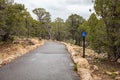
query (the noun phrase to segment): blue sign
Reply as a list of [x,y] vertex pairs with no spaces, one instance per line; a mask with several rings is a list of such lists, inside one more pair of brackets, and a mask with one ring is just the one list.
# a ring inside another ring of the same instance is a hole
[[82,32],[82,37],[86,37],[87,33],[86,32]]

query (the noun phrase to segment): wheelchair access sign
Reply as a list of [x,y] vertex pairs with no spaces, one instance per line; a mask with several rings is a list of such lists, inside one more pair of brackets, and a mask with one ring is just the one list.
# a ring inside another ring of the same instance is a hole
[[82,32],[83,42],[83,58],[85,58],[85,38],[87,35],[88,34],[84,31]]
[[82,37],[86,37],[87,35],[87,33],[86,32],[82,32]]

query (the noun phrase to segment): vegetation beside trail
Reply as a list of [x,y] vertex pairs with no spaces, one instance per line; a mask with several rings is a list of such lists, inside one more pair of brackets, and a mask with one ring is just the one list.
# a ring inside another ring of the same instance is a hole
[[0,0],[0,42],[1,44],[5,42],[10,42],[14,41],[16,37],[23,38],[37,37],[40,39],[51,39],[61,41],[70,42],[77,45],[82,46],[82,38],[81,33],[84,31],[88,32],[87,33],[86,42],[86,46],[90,46],[88,47],[99,53],[107,53],[107,58],[108,56],[109,61],[113,61],[116,62],[120,57],[120,14],[120,1],[118,0],[112,1],[114,0],[94,0],[90,1],[93,2],[94,4],[94,6],[95,12],[91,14],[88,20],[86,20],[81,16],[77,14],[74,14],[68,15],[68,17],[65,21],[59,17],[57,18],[53,21],[51,21],[51,14],[43,8],[35,8],[33,11],[33,12],[37,17],[38,19],[36,20],[32,18],[30,14],[25,7],[25,5],[23,4],[14,3],[14,0],[11,0],[11,2],[7,0]]
[[92,80],[119,80],[120,78],[120,63],[110,62],[107,57],[107,54],[106,53],[102,54],[97,53],[93,50],[86,48],[86,58],[82,58],[83,54],[82,49],[83,51],[83,48],[79,46],[68,43],[61,42],[64,44],[65,44],[69,52],[74,63],[74,67],[73,65],[75,71],[77,71],[77,72],[82,79],[85,80],[83,79],[87,80],[91,80],[91,77],[93,78]]
[[[37,39],[39,45],[39,40],[44,39],[48,39],[67,42],[77,45],[79,45],[75,49],[78,54],[82,56],[80,53],[82,53],[82,47],[83,40],[81,34],[84,30],[85,31],[87,32],[86,41],[86,59],[89,61],[90,65],[94,65],[93,67],[97,69],[92,72],[92,73],[97,75],[93,77],[100,77],[99,80],[119,80],[120,78],[120,64],[116,62],[120,62],[120,10],[120,0],[93,0],[91,1],[94,5],[95,12],[91,14],[88,20],[85,19],[80,15],[74,13],[70,15],[67,16],[69,17],[65,20],[59,17],[52,21],[51,19],[51,15],[46,9],[42,8],[34,8],[33,13],[37,16],[37,20],[33,19],[32,17],[25,7],[25,5],[23,4],[14,3],[14,0],[0,0],[0,67],[5,64],[18,57],[37,47],[36,42],[37,41],[32,39],[37,36]],[[74,64],[74,70],[77,70],[78,65]],[[93,53],[95,54],[93,55],[89,55]]]
[[29,38],[25,39],[27,38],[21,39],[19,38],[15,40],[14,41],[13,43],[9,43],[1,44],[0,47],[0,67],[1,67],[6,64],[19,57],[24,55],[25,54],[26,54],[32,50],[33,50],[40,46],[44,44],[44,40],[40,40],[36,38],[31,38],[27,39]]

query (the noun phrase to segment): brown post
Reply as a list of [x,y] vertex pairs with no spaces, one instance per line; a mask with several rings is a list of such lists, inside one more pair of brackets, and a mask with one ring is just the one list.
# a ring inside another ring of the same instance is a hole
[[85,37],[83,37],[83,58],[85,58]]

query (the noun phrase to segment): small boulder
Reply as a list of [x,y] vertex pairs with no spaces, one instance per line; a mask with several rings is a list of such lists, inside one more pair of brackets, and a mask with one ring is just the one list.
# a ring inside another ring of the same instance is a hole
[[78,71],[79,76],[80,74],[81,80],[94,80],[91,75],[91,73],[89,69],[79,68]]
[[0,64],[2,64],[3,60],[1,58],[0,60]]
[[95,80],[102,80],[102,78],[96,75],[92,75],[94,79]]
[[96,71],[100,70],[99,69],[98,66],[94,65],[92,65],[90,66],[91,70]]
[[90,69],[90,66],[88,62],[85,58],[79,58],[78,61],[77,68],[81,68]]
[[116,79],[114,80],[120,80],[120,76],[118,76],[114,78]]
[[75,56],[72,56],[72,58],[75,64],[76,64],[80,61],[78,60],[82,57],[79,55]]
[[71,53],[72,56],[77,56],[78,54],[78,53],[74,51],[74,52]]
[[117,62],[120,63],[120,59],[118,59]]
[[113,72],[114,74],[119,75],[120,73],[119,71],[115,71],[117,72]]
[[27,41],[27,45],[35,45],[35,43],[33,41],[29,40]]
[[110,76],[112,75],[112,72],[108,71],[105,72],[105,73]]
[[20,44],[20,42],[18,41],[13,41],[13,44]]

